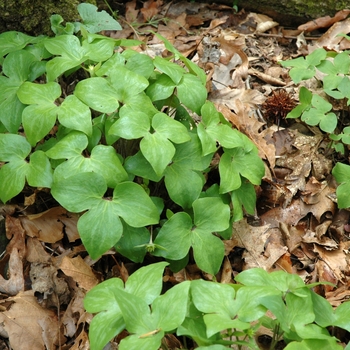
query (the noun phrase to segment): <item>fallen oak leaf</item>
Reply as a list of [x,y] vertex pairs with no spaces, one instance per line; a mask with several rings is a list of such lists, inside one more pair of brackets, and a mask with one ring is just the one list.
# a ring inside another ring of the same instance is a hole
[[59,324],[56,313],[50,309],[45,309],[39,305],[32,290],[28,291],[22,292],[15,296],[6,299],[1,302],[14,302],[9,309],[0,313],[0,330],[4,330],[8,334],[11,349],[16,350],[53,350],[57,349],[58,341]]
[[78,284],[82,288],[88,291],[93,287],[99,283],[90,266],[87,265],[83,259],[79,256],[71,258],[64,256],[60,265],[60,269],[64,272],[64,274],[73,278]]

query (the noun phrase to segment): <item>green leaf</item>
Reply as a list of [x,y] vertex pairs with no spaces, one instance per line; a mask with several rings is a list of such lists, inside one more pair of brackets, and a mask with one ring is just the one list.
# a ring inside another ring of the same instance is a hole
[[115,299],[115,295],[119,290],[124,288],[124,282],[119,278],[112,278],[102,282],[94,287],[89,291],[87,293],[84,299],[84,307],[88,312],[92,313],[96,313],[108,310],[113,309],[118,312],[119,308],[117,303]]
[[174,202],[178,204],[183,208],[190,208],[192,204],[199,196],[202,190],[203,186],[205,182],[203,176],[199,172],[195,171],[190,168],[184,167],[179,163],[174,163],[167,167],[165,173],[165,185],[170,197]]
[[314,311],[315,315],[315,322],[322,327],[327,327],[334,324],[335,319],[332,306],[326,299],[319,295],[315,293],[311,293],[311,297]]
[[65,22],[61,15],[55,14],[50,16],[51,29],[54,33],[56,36],[64,34],[70,34],[70,35],[74,34],[74,24],[69,22],[64,26],[61,23]]
[[96,33],[105,30],[121,30],[122,28],[118,22],[105,11],[98,11],[97,7],[91,4],[87,3],[80,3],[77,7],[79,13],[83,21],[83,24],[89,33]]
[[8,77],[0,76],[0,83],[1,87],[0,92],[0,121],[10,133],[17,133],[19,127],[22,121],[22,113],[25,105],[21,103],[17,96],[17,91],[19,87],[19,83],[11,81]]
[[25,133],[28,140],[32,146],[34,146],[47,135],[54,126],[55,125],[58,107],[53,103],[49,104],[47,102],[46,104],[32,105],[26,107],[23,111],[22,118],[22,122]]
[[160,294],[162,289],[163,284],[162,275],[163,277],[164,268],[169,264],[166,262],[158,262],[150,265],[141,267],[129,277],[125,285],[125,291],[143,299],[147,304],[151,304]]
[[[102,312],[94,316],[89,325],[89,335],[90,349],[99,350],[103,350],[109,341],[113,339],[125,329],[125,323],[121,313],[121,311],[117,311],[113,308]],[[118,306],[116,302],[114,303]]]
[[205,315],[204,316],[204,321],[207,327],[207,336],[211,336],[219,332],[221,332],[232,328],[236,330],[245,330],[251,328],[251,327],[250,323],[243,322],[237,319],[232,319],[226,315],[218,314],[207,314]]
[[327,55],[327,51],[325,49],[321,48],[314,50],[313,52],[305,57],[306,62],[311,66],[317,66],[325,59]]
[[19,50],[21,51],[16,51],[8,54],[4,60],[2,66],[2,70],[3,74],[10,78],[12,83],[17,83],[18,86],[29,78],[33,65],[37,60],[35,56],[29,52],[24,50]]
[[185,76],[186,72],[180,65],[176,64],[158,56],[156,56],[153,62],[155,67],[161,72],[165,74],[170,77],[173,82],[177,85],[180,83],[181,79]]
[[142,137],[147,134],[150,128],[150,119],[147,114],[140,110],[134,111],[130,106],[125,105],[120,108],[119,113],[120,117],[109,129],[108,133],[112,135],[116,135],[126,139],[137,139]]
[[156,326],[155,322],[152,322],[151,316],[150,309],[148,305],[144,299],[140,297],[133,294],[127,293],[121,290],[116,296],[117,301],[122,312],[128,332],[135,333],[140,336],[146,334],[155,330]]
[[181,325],[185,318],[187,312],[188,304],[188,297],[191,281],[185,281],[181,283],[176,285],[169,290],[164,294],[160,296],[155,299],[152,305],[152,315],[156,324],[156,328],[168,332],[174,330]]
[[221,157],[219,165],[220,181],[220,192],[224,193],[238,189],[241,185],[241,175],[249,180],[252,184],[259,184],[265,172],[264,166],[262,160],[257,155],[256,150],[248,151],[242,148],[236,148],[234,149],[224,149],[225,153]]
[[120,350],[137,350],[141,349],[158,350],[161,344],[161,342],[164,336],[164,331],[154,330],[153,331],[140,335],[132,335],[125,338],[121,340],[119,347]]
[[192,220],[188,214],[183,212],[178,212],[173,215],[170,219],[165,222],[158,233],[154,243],[164,248],[165,249],[156,249],[152,254],[156,256],[161,256],[168,259],[175,260],[179,260],[183,258],[187,255],[189,250],[191,246],[191,236]]
[[213,344],[215,345],[206,346],[202,346],[195,348],[198,350],[227,350],[227,347],[223,345],[217,344]]
[[192,140],[188,132],[186,127],[181,123],[171,118],[164,113],[158,113],[153,116],[152,122],[152,126],[156,132],[167,138],[173,142],[178,144],[186,142]]
[[[147,80],[151,76],[154,70],[154,67],[152,59],[147,55],[139,53],[135,52],[137,51],[130,50],[131,54],[132,53],[131,57],[127,59],[126,68],[146,78]],[[127,54],[124,50],[123,55]]]
[[142,92],[147,88],[149,84],[148,80],[144,77],[126,68],[127,67],[117,66],[111,72],[107,79],[113,87],[119,100],[125,104],[130,103],[129,101]]
[[23,190],[25,183],[25,178],[28,171],[29,164],[25,160],[21,159],[17,159],[1,166],[0,171],[0,200],[4,203],[11,199],[17,195]]
[[287,350],[342,350],[343,348],[342,346],[337,344],[335,339],[331,339],[327,340],[323,339],[319,340],[315,339],[312,339],[308,340],[302,340],[301,342],[297,342],[295,341],[288,344],[284,349]]
[[126,338],[122,339],[118,348],[120,350],[138,350],[142,349],[153,350],[158,350],[161,344],[161,341],[164,336],[164,331],[153,330],[151,332],[139,335],[131,335]]
[[0,34],[0,56],[2,57],[11,52],[17,51],[20,50],[26,46],[27,46],[27,44],[36,42],[38,39],[22,33],[20,32],[12,31],[8,31]]
[[61,94],[61,88],[59,84],[55,82],[51,82],[46,84],[40,84],[28,82],[24,82],[20,87],[17,93],[18,97],[22,103],[30,105],[37,105],[37,104],[41,105],[52,104]]
[[31,154],[29,166],[27,176],[26,174],[27,180],[29,185],[35,187],[45,187],[50,188],[53,180],[52,169],[49,160],[46,155],[43,151],[38,150]]
[[140,151],[133,156],[126,159],[125,162],[124,166],[126,171],[130,174],[131,174],[154,181],[155,182],[159,182],[162,177],[162,175],[160,176],[156,175],[153,168]]
[[255,212],[256,194],[254,186],[250,182],[246,181],[242,181],[241,185],[242,186],[235,190],[231,192],[231,197],[233,208],[233,221],[238,221],[242,219],[244,214],[243,207],[247,213],[254,216]]
[[19,135],[11,134],[6,134],[0,133],[0,161],[7,162],[13,160],[22,160],[28,156],[31,151],[31,146],[27,141],[25,137]]
[[113,193],[113,203],[115,204],[117,214],[123,218],[127,224],[133,227],[139,227],[156,224],[159,222],[159,213],[155,205],[140,185],[132,182],[125,182],[117,184]]
[[116,90],[113,87],[105,78],[99,77],[87,78],[89,79],[82,80],[77,84],[74,91],[74,95],[80,99],[84,103],[91,108],[97,111],[104,113],[111,113],[118,109],[119,105],[119,97]]
[[236,297],[236,303],[239,307],[237,313],[238,311],[238,319],[244,322],[251,322],[255,321],[259,319],[265,315],[267,309],[261,303],[261,298],[267,296],[274,296],[279,299],[281,292],[276,291],[276,289],[266,286],[258,288],[254,286],[255,287],[247,287],[245,286],[240,288],[237,292]]
[[68,95],[65,99],[61,105],[58,110],[58,118],[61,124],[66,127],[75,130],[81,131],[90,137],[92,134],[92,127],[91,112],[88,106],[82,102],[74,95]]
[[230,318],[234,318],[236,316],[236,312],[238,308],[234,300],[235,296],[235,291],[230,284],[223,284],[201,280],[195,280],[191,282],[191,293],[193,302],[197,309],[202,312],[208,314],[213,313],[217,314],[226,315]]
[[[82,42],[82,46],[85,51],[86,59],[96,62],[106,61],[108,59],[113,56],[115,45],[115,40],[109,37],[104,36],[97,34],[87,34],[87,38]],[[100,63],[99,62],[98,66],[99,68]],[[97,70],[92,70],[95,72]]]
[[190,74],[185,74],[182,78],[180,82],[177,86],[177,94],[180,102],[193,111],[200,115],[201,107],[205,103],[207,96],[207,90],[198,77]]
[[156,132],[153,134],[147,133],[141,141],[140,144],[140,150],[144,156],[152,166],[155,172],[159,176],[161,176],[167,166],[171,161],[175,153],[175,148],[173,144],[165,137],[160,133]]
[[212,232],[216,231],[220,232],[228,228],[229,224],[230,216],[230,209],[229,205],[223,203],[222,199],[219,197],[207,197],[205,198],[200,198],[194,201],[193,205],[194,217],[194,223],[197,228],[208,231]]
[[172,200],[184,208],[190,208],[194,200],[198,198],[202,190],[205,181],[201,172],[208,167],[212,158],[212,154],[202,157],[202,150],[200,141],[197,135],[190,133],[191,141],[184,143],[175,145],[176,151],[172,164],[167,167],[165,171],[165,185]]
[[[350,66],[350,61],[349,57],[348,52],[340,52],[342,53],[337,53],[337,54],[334,58],[334,66],[339,74],[343,74],[347,75],[349,74]],[[327,74],[331,74],[333,73],[329,73]]]
[[96,75],[99,77],[106,76],[108,76],[113,69],[118,66],[124,66],[125,64],[125,59],[120,52],[116,52],[106,61],[104,62],[100,68],[96,71]]
[[350,307],[350,302],[349,301],[345,302],[344,302],[338,306],[335,310],[334,315],[335,321],[330,325],[339,327],[348,331],[350,330],[350,321],[348,315],[349,317]]
[[120,239],[115,246],[115,250],[132,261],[136,263],[140,263],[144,261],[143,260],[146,254],[145,244],[149,243],[150,237],[150,233],[145,227],[135,228],[123,223],[123,235]]
[[286,273],[283,271],[278,271],[268,274],[264,269],[258,268],[253,268],[242,272],[235,278],[238,282],[247,286],[265,286],[267,285],[272,286],[282,292],[293,291],[294,293],[297,289],[306,287],[304,283],[300,277],[296,275]]
[[89,333],[90,347],[95,349],[102,350],[105,345],[125,328],[124,320],[114,295],[120,290],[123,289],[123,283],[121,279],[117,278],[113,278],[103,282],[96,286],[87,293],[84,299],[84,306],[87,311],[91,313],[95,313],[100,312],[100,314],[95,315],[92,320],[89,327]]
[[79,173],[73,176],[54,182],[51,189],[51,192],[54,198],[64,207],[69,211],[78,213],[91,208],[91,207],[96,206],[101,202],[103,196],[107,189],[106,183],[104,179],[101,175],[91,172],[87,172],[83,173]]
[[117,213],[118,209],[115,202],[101,199],[95,205],[91,206],[89,211],[84,214],[79,218],[77,226],[81,238],[83,243],[92,259],[96,259],[116,244],[122,235],[123,231],[123,227],[120,219]]
[[119,183],[128,179],[128,175],[123,167],[115,150],[112,146],[97,145],[92,150],[90,157],[85,158],[85,157],[81,155],[70,158],[68,161],[62,163],[55,169],[54,178],[58,181],[61,179],[73,176],[83,172],[93,172],[103,176],[109,188],[114,188]]
[[48,61],[46,65],[47,75],[47,79],[50,83],[67,71],[78,66],[86,60],[86,50],[82,47],[80,42],[77,36],[73,35],[61,35],[53,38],[49,38],[44,41],[45,48],[52,54],[60,57],[55,57]]
[[221,266],[224,256],[224,244],[219,238],[215,236],[211,233],[198,227],[193,230],[192,239],[192,245],[194,253],[194,258],[199,268],[204,271],[210,274],[215,275],[219,270]]
[[216,336],[208,337],[206,331],[206,326],[204,322],[203,317],[199,316],[195,318],[196,319],[187,317],[183,323],[179,328],[178,326],[177,334],[178,336],[185,335],[190,337],[200,346],[214,344],[218,342],[220,338]]
[[155,81],[150,84],[146,91],[147,95],[149,96],[152,101],[164,100],[171,96],[173,93],[176,85],[173,81],[169,76],[165,74],[160,74]]
[[57,143],[45,153],[47,156],[53,159],[67,159],[81,155],[82,151],[86,148],[88,144],[88,140],[86,135],[81,132],[77,131],[71,131]]

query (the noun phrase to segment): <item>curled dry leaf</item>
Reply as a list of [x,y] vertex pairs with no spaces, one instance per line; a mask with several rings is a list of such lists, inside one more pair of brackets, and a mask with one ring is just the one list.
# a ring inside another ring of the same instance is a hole
[[23,265],[22,260],[17,249],[13,248],[10,254],[9,263],[9,278],[7,279],[0,275],[0,292],[5,293],[11,295],[15,295],[24,290],[24,286]]
[[344,9],[337,12],[334,17],[326,16],[315,19],[299,26],[297,30],[301,30],[305,32],[310,32],[320,28],[324,28],[329,27],[335,23],[343,20],[347,18],[350,13],[350,9]]
[[338,35],[344,33],[349,33],[350,31],[350,17],[345,20],[340,22],[335,23],[332,27],[328,29],[326,33],[324,34],[318,39],[313,47],[313,49],[315,49],[319,47],[324,47],[329,49],[330,50],[334,50],[339,51],[340,49],[339,45],[343,41],[348,42],[348,40],[347,40],[341,36]]

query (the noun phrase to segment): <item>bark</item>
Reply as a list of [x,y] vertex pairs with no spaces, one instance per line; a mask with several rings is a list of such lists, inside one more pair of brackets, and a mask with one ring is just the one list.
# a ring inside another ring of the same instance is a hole
[[343,9],[350,8],[350,0],[320,0],[322,1],[314,0],[216,0],[217,3],[222,3],[231,6],[235,5],[237,3],[239,9],[243,9],[255,12],[267,14],[282,25],[287,26],[296,26],[312,19],[315,19],[326,15],[333,16],[338,11]]
[[74,0],[0,0],[0,33],[13,30],[22,32],[31,35],[52,34],[50,27],[50,16],[53,14],[58,14],[62,16],[65,21],[76,21],[80,19],[76,8],[79,3],[84,2],[89,2],[95,4],[95,0],[85,0],[87,1]]

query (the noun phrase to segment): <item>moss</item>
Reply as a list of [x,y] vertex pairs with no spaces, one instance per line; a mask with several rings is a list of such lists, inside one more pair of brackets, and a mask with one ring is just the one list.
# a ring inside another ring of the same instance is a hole
[[58,1],[52,0],[41,1],[25,0],[0,0],[0,33],[5,31],[14,30],[20,31],[32,35],[51,34],[50,21],[50,16],[53,14],[59,14],[67,21],[75,21],[79,19],[79,16],[77,10],[77,5],[82,2],[88,2],[97,5],[95,0],[80,1],[78,0],[62,0]]

